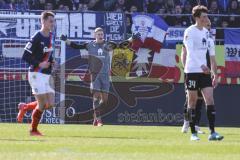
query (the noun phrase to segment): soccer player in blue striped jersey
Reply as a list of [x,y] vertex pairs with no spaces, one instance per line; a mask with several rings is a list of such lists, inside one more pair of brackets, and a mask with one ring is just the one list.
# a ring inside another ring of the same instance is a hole
[[[51,76],[52,68],[54,64],[53,56],[54,46],[53,47],[54,40],[54,36],[52,32],[54,28],[55,24],[54,13],[49,11],[44,11],[41,15],[41,30],[37,31],[26,45],[24,49],[24,53],[22,59],[28,63],[29,65],[28,80],[32,89],[32,92],[35,97],[36,101],[37,102],[33,103],[36,107],[30,107],[33,109],[32,116],[32,120],[31,124],[30,135],[35,136],[39,136],[43,135],[38,131],[38,125],[42,116],[42,114],[45,109],[49,109],[54,106],[55,93],[53,85],[53,80]],[[28,105],[23,105],[19,109],[18,120],[21,119],[26,111]]]

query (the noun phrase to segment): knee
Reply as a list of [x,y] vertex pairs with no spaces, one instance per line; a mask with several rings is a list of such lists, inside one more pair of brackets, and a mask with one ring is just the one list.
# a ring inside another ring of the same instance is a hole
[[205,101],[206,105],[214,105],[214,101],[213,97],[209,96],[205,98],[206,103]]
[[188,106],[195,106],[197,101],[197,97],[191,96],[193,97],[189,98],[188,102]]

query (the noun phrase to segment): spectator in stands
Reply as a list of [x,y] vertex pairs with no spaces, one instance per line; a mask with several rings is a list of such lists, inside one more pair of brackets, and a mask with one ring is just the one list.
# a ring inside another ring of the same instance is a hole
[[[232,0],[230,3],[228,13],[232,15],[238,15],[240,14],[238,2],[237,0]],[[228,24],[229,22],[229,27],[238,27],[240,26],[238,22],[239,22],[240,18],[239,20],[239,17],[231,16],[230,15],[229,20]]]
[[80,0],[72,0],[73,8],[72,10],[74,11],[78,10],[79,4],[80,4]]
[[186,14],[191,14],[192,12],[192,4],[188,1],[186,1],[186,2],[183,9],[183,13]]
[[208,7],[208,4],[212,1],[210,0],[199,0],[195,1],[192,2],[196,2],[194,4],[194,6],[198,4],[197,3],[205,6]]
[[71,10],[72,12],[73,8],[73,4],[72,0],[59,0],[57,5],[59,10],[66,11],[67,11]]
[[40,1],[36,0],[33,0],[29,1],[30,10],[44,10],[45,6],[45,4],[46,0],[38,0]]
[[130,8],[129,13],[132,14],[135,12],[138,12],[138,10],[137,6],[132,5]]
[[132,25],[131,16],[129,15],[130,16],[126,16],[126,37],[127,39],[131,37],[132,33],[131,29]]
[[174,4],[174,0],[166,0],[165,5],[165,7],[171,14],[172,10],[174,10],[175,5]]
[[126,12],[128,10],[125,0],[117,0],[116,4],[115,5],[115,11],[119,11]]
[[229,14],[239,14],[240,13],[239,10],[239,5],[237,0],[232,0],[230,3],[228,11]]
[[114,11],[115,5],[116,4],[116,0],[104,0],[104,7],[106,11]]
[[[220,14],[220,12],[219,8],[220,8],[218,4],[218,1],[217,0],[213,0],[210,2],[209,13],[210,14]],[[209,16],[211,21],[212,26],[215,27],[219,25],[220,23],[220,17],[216,16]]]
[[136,7],[138,12],[143,12],[143,6],[144,2],[142,2],[146,0],[125,0],[128,5],[129,3],[129,6],[126,7],[129,7],[130,6],[130,10],[132,6],[135,6]]
[[159,7],[157,2],[155,1],[157,0],[149,0],[146,2],[147,8],[147,12],[150,13],[156,13],[158,11]]
[[218,0],[219,5],[222,12],[222,13],[226,13],[228,8],[229,2],[229,0]]
[[53,3],[49,1],[47,2],[46,3],[44,9],[47,10],[53,10],[54,8]]
[[13,9],[13,5],[11,1],[12,0],[1,0],[0,3],[0,9],[5,9],[10,10],[8,9],[12,10]]
[[102,0],[89,0],[88,5],[89,10],[94,11],[104,11],[104,1]]
[[[175,18],[173,14],[175,14],[175,10],[173,9],[166,8],[166,11],[167,17],[166,15],[165,20],[168,25],[173,26],[175,25],[175,21],[174,23],[175,19]],[[166,5],[164,6],[166,7]]]
[[65,11],[63,12],[68,11],[70,10],[69,7],[69,6],[62,4],[61,3],[58,7],[59,12],[60,11]]
[[210,2],[209,9],[209,14],[219,14],[220,12],[219,8],[220,8],[218,4],[218,1],[217,0],[213,0]]
[[183,13],[182,8],[180,5],[176,5],[175,8],[174,12],[172,13],[178,14],[176,17],[174,17],[173,22],[173,26],[180,27],[186,27],[191,25],[191,21],[189,17],[190,16],[184,16],[178,15]]
[[165,13],[166,13],[166,10],[165,5],[163,5],[159,7],[156,13],[161,15],[161,19],[162,17],[165,21],[167,17]]
[[21,11],[22,12],[27,10],[28,9],[28,5],[27,0],[12,0],[13,5],[13,9],[16,11]]
[[78,6],[78,11],[83,12],[84,12],[88,11],[88,7],[87,4],[83,3],[79,3]]

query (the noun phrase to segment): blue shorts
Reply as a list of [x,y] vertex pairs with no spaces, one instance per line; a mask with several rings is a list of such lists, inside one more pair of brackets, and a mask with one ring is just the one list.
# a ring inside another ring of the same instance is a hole
[[101,74],[91,74],[91,87],[90,87],[92,92],[97,91],[103,92],[107,92],[107,93],[109,92],[110,84],[110,79],[108,74],[103,74],[99,73]]

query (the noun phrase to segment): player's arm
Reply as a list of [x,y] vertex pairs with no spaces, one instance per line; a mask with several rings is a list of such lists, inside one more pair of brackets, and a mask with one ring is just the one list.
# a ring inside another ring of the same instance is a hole
[[24,49],[24,54],[23,52],[22,60],[23,60],[29,64],[30,65],[35,66],[33,67],[48,68],[50,66],[50,62],[47,61],[41,62],[37,59],[36,58],[34,55],[34,53],[36,49],[37,43],[38,45],[37,40],[37,38],[35,37],[33,37],[26,45]]
[[139,39],[141,38],[141,34],[139,33],[135,33],[137,34],[132,34],[132,36],[130,38],[119,43],[119,48],[121,48],[125,49],[129,47],[129,46],[134,40]]
[[87,43],[79,44],[73,42],[66,38],[68,37],[65,35],[61,35],[60,39],[66,42],[66,44],[75,49],[87,49]]
[[116,42],[112,41],[108,41],[107,44],[108,50],[110,51],[115,49],[118,48],[118,44]]
[[181,61],[184,69],[186,63],[186,59],[187,51],[184,45],[182,46],[181,55]]
[[213,40],[211,39],[209,43],[209,52],[210,58],[211,70],[213,77],[213,81],[212,81],[214,89],[217,85],[218,83],[217,69],[217,65],[215,57],[215,45]]

